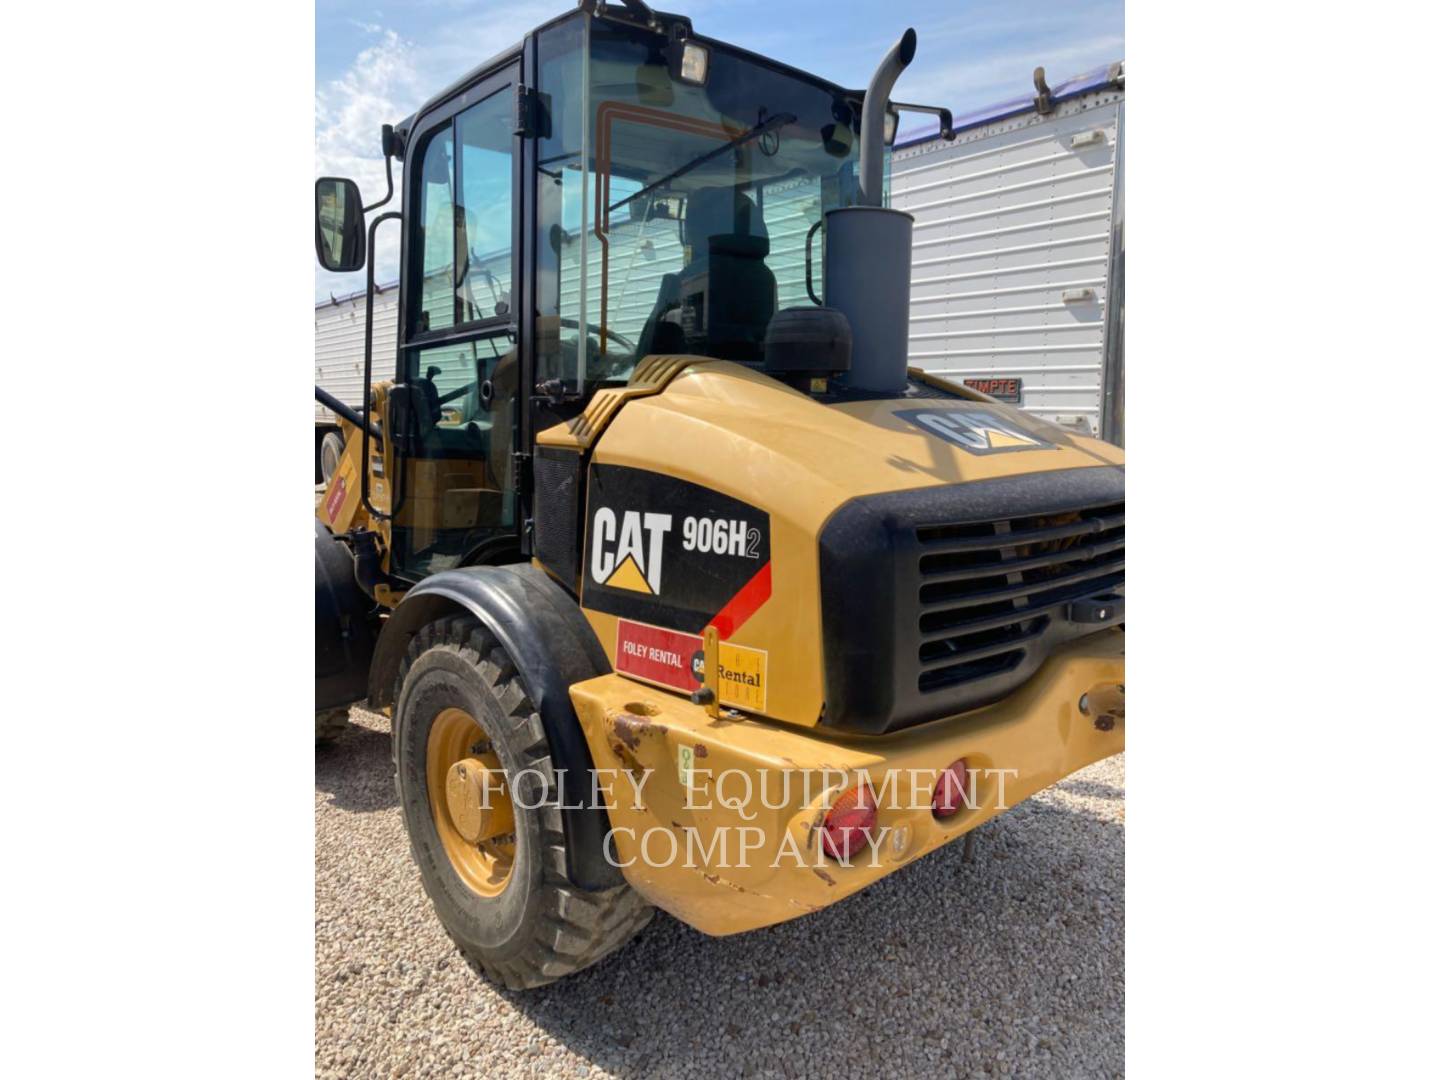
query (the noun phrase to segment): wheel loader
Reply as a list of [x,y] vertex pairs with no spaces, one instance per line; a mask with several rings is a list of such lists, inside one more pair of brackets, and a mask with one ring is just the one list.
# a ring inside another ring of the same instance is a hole
[[[889,145],[902,112],[927,112],[952,136],[946,110],[894,101],[890,92],[918,46],[911,29],[884,55],[868,88],[848,89],[702,34],[685,16],[584,0],[380,132],[390,191],[368,207],[350,179],[316,181],[316,256],[328,271],[366,270],[373,298],[376,230],[399,227],[401,319],[377,376],[368,318],[362,403],[316,395],[341,418],[345,449],[316,509],[317,737],[333,736],[354,703],[390,715],[396,788],[416,865],[443,928],[488,976],[512,988],[534,987],[582,970],[623,945],[660,909],[711,936],[743,932],[816,912],[920,858],[1082,767],[1124,749],[1123,453],[907,365],[914,217],[886,207]],[[925,212],[920,227],[976,237],[975,271],[938,285],[954,318],[1004,295],[1042,339],[1046,316],[1025,303],[1034,272],[985,238],[1042,207],[996,210],[983,197]]]

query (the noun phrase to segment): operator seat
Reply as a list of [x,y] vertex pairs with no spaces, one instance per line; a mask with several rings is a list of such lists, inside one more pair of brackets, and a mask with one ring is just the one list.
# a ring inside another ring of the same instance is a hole
[[769,252],[768,230],[751,196],[731,186],[699,189],[687,198],[681,237],[691,252],[691,259],[678,274],[667,274],[662,280],[655,306],[639,337],[637,355],[692,351],[719,358],[756,362],[763,358],[764,333],[777,307],[777,280],[764,261]]
[[685,338],[677,317],[667,318],[678,310],[680,295],[680,275],[676,273],[667,273],[662,276],[654,308],[643,327],[637,343],[636,361],[652,354],[669,355],[687,352]]

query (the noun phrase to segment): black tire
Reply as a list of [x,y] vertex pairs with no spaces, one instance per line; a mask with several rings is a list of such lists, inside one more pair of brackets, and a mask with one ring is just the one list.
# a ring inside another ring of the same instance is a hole
[[[566,842],[558,805],[555,773],[542,721],[512,660],[490,632],[471,615],[452,615],[427,625],[413,638],[397,676],[392,741],[397,790],[414,858],[439,919],[460,950],[488,976],[513,990],[542,986],[594,964],[629,941],[651,918],[654,910],[627,885],[596,893],[579,889],[566,875]],[[518,777],[514,856],[506,886],[497,896],[485,897],[465,884],[446,854],[431,813],[427,777],[427,749],[432,725],[443,711],[460,708],[478,722],[505,771],[508,784]]]
[[320,470],[322,482],[328,485],[339,464],[344,451],[344,440],[340,432],[333,430],[326,432],[320,442],[319,455]]

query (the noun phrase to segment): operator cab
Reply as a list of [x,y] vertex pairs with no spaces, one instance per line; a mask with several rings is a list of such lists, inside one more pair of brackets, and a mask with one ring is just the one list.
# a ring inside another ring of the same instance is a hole
[[[688,353],[760,365],[768,326],[778,311],[817,304],[823,284],[817,230],[825,212],[856,202],[861,94],[694,33],[688,19],[651,12],[643,5],[583,4],[461,80],[396,128],[386,150],[403,161],[401,311],[394,386],[389,395],[384,472],[392,479],[389,570],[402,584],[457,565],[518,560],[529,554],[530,454],[536,432],[578,415],[598,387],[623,385],[646,354]],[[328,269],[364,266],[365,234],[349,216],[359,192],[328,179],[318,188],[317,249]]]

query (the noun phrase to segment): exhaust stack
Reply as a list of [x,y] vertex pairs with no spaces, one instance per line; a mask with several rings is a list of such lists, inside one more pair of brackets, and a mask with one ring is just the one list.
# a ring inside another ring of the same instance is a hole
[[851,325],[853,340],[851,370],[837,380],[850,389],[878,393],[903,393],[907,387],[908,327],[913,216],[883,206],[884,154],[884,126],[891,91],[901,72],[914,58],[918,38],[913,28],[906,31],[885,56],[871,80],[862,105],[859,162],[859,196],[857,205],[833,210],[825,215],[824,285],[827,305],[843,312]]
[[900,74],[914,58],[918,41],[916,31],[910,27],[891,48],[875,72],[867,89],[862,106],[859,163],[859,180],[860,194],[858,206],[883,207],[884,129],[887,109],[892,89]]

